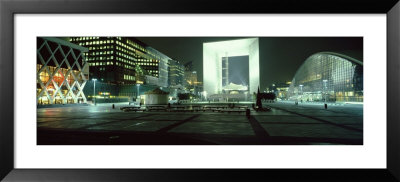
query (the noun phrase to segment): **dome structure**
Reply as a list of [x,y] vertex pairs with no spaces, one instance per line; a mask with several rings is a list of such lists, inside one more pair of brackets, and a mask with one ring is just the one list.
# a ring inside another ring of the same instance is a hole
[[297,71],[290,85],[288,93],[290,100],[305,101],[328,102],[363,102],[363,63],[360,61],[351,57],[342,54],[331,52],[320,52],[315,54],[314,54],[307,58]]

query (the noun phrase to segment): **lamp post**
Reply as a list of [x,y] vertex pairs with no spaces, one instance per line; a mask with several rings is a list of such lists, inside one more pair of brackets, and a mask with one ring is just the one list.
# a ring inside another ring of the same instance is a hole
[[137,88],[137,98],[139,98],[139,90],[140,84],[136,84]]
[[97,79],[92,79],[94,83],[94,92],[93,90],[94,103],[96,106],[96,101],[95,88]]
[[324,90],[324,106],[326,110],[327,108],[327,98],[326,100],[327,92],[327,81],[329,80],[323,80]]
[[303,86],[304,85],[298,85],[300,86],[301,94],[301,103],[302,101],[303,97],[302,99],[303,95],[303,88],[302,90]]

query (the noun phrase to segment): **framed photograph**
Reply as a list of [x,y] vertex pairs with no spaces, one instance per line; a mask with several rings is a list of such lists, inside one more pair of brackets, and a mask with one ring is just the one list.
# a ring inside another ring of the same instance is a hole
[[323,2],[259,1],[241,2],[224,2],[198,1],[188,4],[178,1],[101,1],[57,1],[1,2],[1,104],[1,179],[8,181],[32,180],[115,181],[147,181],[160,180],[185,181],[189,179],[217,181],[221,178],[244,179],[252,181],[268,178],[277,181],[299,180],[304,181],[348,180],[399,181],[398,124],[399,33],[400,8],[397,1],[377,2],[335,1]]

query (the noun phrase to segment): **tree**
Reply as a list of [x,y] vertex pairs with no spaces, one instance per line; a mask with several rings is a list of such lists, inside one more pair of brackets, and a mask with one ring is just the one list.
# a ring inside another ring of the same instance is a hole
[[276,97],[275,93],[260,93],[260,98],[263,100],[275,100],[276,98]]
[[188,93],[178,93],[178,95],[177,95],[179,100],[189,100],[190,98],[190,94]]
[[258,108],[262,108],[261,97],[261,95],[259,87],[258,88],[256,101],[256,105]]

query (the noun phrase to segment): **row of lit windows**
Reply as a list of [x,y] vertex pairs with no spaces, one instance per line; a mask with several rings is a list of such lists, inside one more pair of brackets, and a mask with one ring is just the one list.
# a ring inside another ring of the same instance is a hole
[[[144,52],[145,52],[145,49],[141,46],[140,46],[136,43],[128,39],[126,39],[126,43],[130,45],[129,47],[132,46]],[[119,40],[121,40],[120,38]]]
[[113,62],[98,62],[94,63],[88,63],[90,67],[91,66],[102,66],[109,65],[113,65]]
[[135,65],[133,61],[118,57],[117,56],[116,60],[127,64],[134,65]]
[[112,45],[106,45],[104,46],[96,46],[94,47],[92,46],[87,49],[91,50],[101,50],[108,49],[112,49],[115,47]]
[[132,69],[133,71],[134,67],[134,66],[127,65],[123,65],[124,68],[128,69]]
[[[124,42],[117,41],[116,44],[122,46],[122,47],[131,51],[135,51],[134,47],[135,48],[141,51],[151,55],[154,57],[155,57],[154,54],[153,54],[148,50],[140,46],[132,41],[128,39],[127,38],[127,43],[122,43]],[[119,40],[121,40],[120,38]],[[128,44],[130,45],[127,45]]]
[[86,56],[91,55],[89,56],[102,55],[113,54],[113,53],[112,49],[111,51],[103,51],[99,52],[101,51],[97,51],[93,52],[95,51],[90,51],[90,55],[89,53],[85,53]]
[[119,41],[116,41],[116,44],[131,51],[132,51],[136,50],[132,47],[127,45],[126,44]]
[[[91,52],[90,56],[98,55],[109,54],[113,54],[113,53],[112,49],[111,51],[95,52]],[[117,55],[127,58],[127,59],[131,59],[136,60],[136,59],[137,58],[132,57],[128,55],[123,55],[125,54],[119,53],[117,51]],[[138,62],[139,61],[153,62],[157,62],[158,64],[159,60],[154,60],[156,59],[151,60],[145,59],[137,59]],[[129,51],[124,50],[121,48],[117,47],[117,50],[123,50],[123,52],[127,53],[131,53],[133,55],[137,56],[137,55],[132,53]],[[108,45],[107,47],[109,47]],[[86,55],[88,55],[87,53]]]
[[132,46],[143,51],[144,51],[144,48],[136,43],[128,39],[127,38],[127,43]]
[[89,61],[97,61],[108,60],[112,60],[113,58],[113,56],[104,56],[106,57],[101,56],[99,57],[90,57],[86,59]]
[[[116,49],[123,52],[134,56],[134,57],[118,52],[116,54],[122,58],[116,57],[117,61],[120,61],[131,65],[125,65],[116,63],[117,66],[121,66],[127,69],[134,69],[135,61],[138,65],[147,67],[148,66],[158,66],[159,60],[155,59],[138,59],[139,55],[135,54],[136,49],[132,48],[131,45],[139,49],[144,52],[146,52],[150,55],[159,58],[151,51],[145,50],[145,49],[132,41],[128,39],[126,40],[130,47],[126,44],[122,42],[122,38],[117,36],[117,41],[115,41],[117,45]],[[114,43],[114,41],[115,40],[99,40],[99,37],[81,37],[79,38],[73,38],[69,40],[74,41],[87,41],[79,43],[79,45],[94,45]],[[101,51],[95,52],[95,51],[88,53],[84,54],[89,58],[86,60],[91,61],[111,60],[115,57],[111,56],[107,56],[95,57],[93,56],[107,55],[115,53],[111,50]],[[95,46],[97,47],[90,46],[88,50],[101,50],[113,48],[113,45],[106,45],[102,46]],[[90,66],[101,66],[106,64],[106,62],[102,63],[91,63]],[[158,70],[154,70],[153,74],[158,72]],[[110,63],[106,65],[112,65],[114,63],[110,62]],[[137,52],[141,54],[141,56],[146,56],[142,54],[144,53]],[[130,61],[134,59],[134,62]],[[177,60],[176,63],[180,63]],[[181,72],[181,70],[178,71]],[[157,69],[159,68],[154,68]],[[154,74],[157,75],[159,74]]]
[[92,40],[96,40],[100,38],[98,37],[79,37],[75,38],[70,38],[70,41],[77,41]]
[[[97,40],[88,40],[83,42],[79,42],[79,45],[96,45],[109,44],[113,44],[114,42],[114,40],[110,39],[112,40],[101,40],[95,39]],[[79,41],[81,41],[80,39]]]
[[127,54],[129,54],[133,56],[138,57],[138,56],[135,51],[125,49],[125,48],[118,46],[116,48],[117,50]]
[[124,80],[129,80],[134,81],[135,79],[135,77],[131,75],[125,75],[124,73]]
[[106,41],[93,41],[89,42],[80,42],[77,44],[81,46],[96,45],[101,45],[106,44]]
[[[135,53],[135,49],[131,47],[132,46],[138,48],[140,50],[147,53],[152,56],[157,58],[159,59],[161,58],[152,52],[140,46],[136,43],[128,39],[127,38],[127,42],[130,46],[126,45],[127,44],[121,42],[122,40],[121,36],[116,38],[121,41],[116,41],[116,44],[122,46],[122,47],[121,47],[117,47],[117,50],[120,50],[128,54],[132,55],[136,55]],[[76,38],[70,38],[70,41],[85,41],[87,42],[83,42],[77,43],[82,46],[91,45],[97,45],[114,43],[114,41],[113,39],[109,40],[99,40],[99,37],[80,37]],[[111,45],[106,45],[108,46],[93,47],[89,47],[89,50],[110,49],[111,48],[112,50],[113,46]],[[156,60],[154,61],[158,62],[160,61]],[[126,48],[124,49],[121,48],[123,47],[123,48]],[[179,63],[178,61],[175,62]],[[127,49],[129,50],[124,50]]]
[[[117,52],[117,55],[127,59],[136,61],[137,62],[155,62],[152,64],[138,64],[141,65],[151,65],[158,66],[158,64],[159,60],[151,59],[153,60],[145,59],[138,59],[134,57],[132,57],[128,55],[126,55],[122,53]],[[121,59],[119,60],[123,60],[125,59]],[[118,58],[117,59],[118,61]]]
[[155,63],[136,63],[139,65],[152,66],[157,66],[157,64]]
[[119,52],[115,53],[119,56],[123,57],[124,58],[132,60],[137,60],[135,58],[125,54]]
[[137,59],[138,62],[148,62],[159,63],[159,60],[155,60],[154,58],[153,60],[147,59]]

